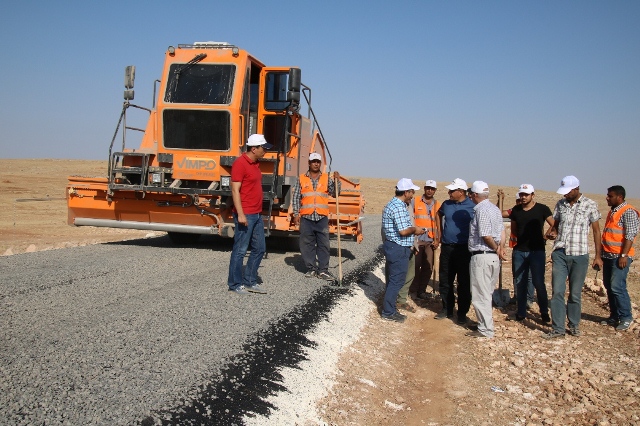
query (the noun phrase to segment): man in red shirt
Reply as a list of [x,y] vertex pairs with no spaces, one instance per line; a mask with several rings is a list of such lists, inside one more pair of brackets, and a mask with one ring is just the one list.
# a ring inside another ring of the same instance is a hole
[[[259,167],[259,161],[272,146],[266,140],[262,134],[253,134],[247,140],[247,151],[233,163],[231,174],[231,189],[234,207],[233,213],[235,228],[234,243],[231,255],[228,279],[229,291],[244,295],[250,292],[263,294],[267,292],[257,282],[257,272],[265,251],[265,240],[263,220],[261,216],[263,196],[262,183],[262,174]],[[243,276],[243,258],[251,244],[251,251]]]

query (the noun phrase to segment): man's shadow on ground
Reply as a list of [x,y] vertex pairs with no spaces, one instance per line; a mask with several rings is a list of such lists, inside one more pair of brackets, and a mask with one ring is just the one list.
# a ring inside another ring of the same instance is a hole
[[[347,261],[356,259],[351,251],[344,249],[341,250],[341,255],[340,260],[338,257],[338,248],[331,248],[330,252],[329,269],[333,271],[338,269],[339,261],[344,265]],[[292,253],[291,255],[284,258],[285,264],[292,267],[297,271],[301,273],[306,273],[307,269],[300,253]]]

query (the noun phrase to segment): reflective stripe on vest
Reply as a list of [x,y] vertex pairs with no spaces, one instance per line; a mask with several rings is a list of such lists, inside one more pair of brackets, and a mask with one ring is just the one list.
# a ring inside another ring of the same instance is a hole
[[[602,235],[602,245],[604,251],[615,254],[621,254],[624,240],[624,228],[618,224],[622,216],[627,210],[632,209],[636,214],[640,216],[640,214],[636,209],[629,205],[626,205],[614,213],[610,209],[606,220]],[[634,256],[635,251],[632,245],[628,253],[629,256]]]
[[414,202],[414,213],[415,223],[416,227],[422,227],[427,229],[427,235],[433,239],[435,234],[436,228],[435,215],[438,211],[439,203],[435,199],[430,214],[426,204],[421,197]]
[[300,215],[311,215],[314,211],[323,216],[329,216],[329,208],[328,204],[329,200],[328,191],[328,174],[322,174],[318,180],[316,189],[314,190],[311,178],[304,174],[299,177],[301,189],[301,198]]

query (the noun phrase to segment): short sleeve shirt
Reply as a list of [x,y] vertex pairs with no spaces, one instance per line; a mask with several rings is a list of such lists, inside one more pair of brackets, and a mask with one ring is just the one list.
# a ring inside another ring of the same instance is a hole
[[588,254],[588,236],[591,223],[598,221],[601,217],[598,207],[596,202],[582,195],[572,206],[565,198],[558,201],[554,210],[553,217],[555,221],[559,221],[558,230],[558,235],[555,241],[553,250],[564,248],[566,254],[572,256],[577,256]]
[[451,200],[447,200],[443,202],[438,212],[444,220],[443,227],[442,244],[467,244],[469,237],[469,225],[473,217],[475,204],[468,197],[463,201],[458,203]]
[[468,247],[469,251],[489,251],[494,250],[484,241],[483,237],[491,237],[499,246],[501,238],[501,235],[504,228],[502,215],[500,209],[486,199],[476,205],[474,215],[470,223],[470,228],[468,242]]
[[521,251],[539,251],[545,249],[545,241],[543,233],[545,220],[553,215],[549,207],[540,203],[536,203],[530,210],[524,210],[521,205],[515,206],[511,211],[509,218],[516,223],[517,233],[517,244],[513,249]]
[[260,170],[258,161],[252,162],[245,152],[243,155],[235,160],[232,166],[231,177],[232,182],[241,182],[240,193],[241,203],[244,214],[257,214],[262,212],[263,191],[262,188],[262,174]]

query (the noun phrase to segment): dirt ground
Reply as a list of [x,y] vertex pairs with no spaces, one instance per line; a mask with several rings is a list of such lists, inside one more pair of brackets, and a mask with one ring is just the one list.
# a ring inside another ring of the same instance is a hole
[[[590,272],[583,297],[582,336],[546,341],[540,337],[547,327],[541,324],[536,304],[523,324],[506,320],[516,306],[494,310],[496,337],[490,340],[476,340],[464,336],[465,329],[451,321],[432,319],[441,306],[439,300],[413,304],[417,310],[404,324],[388,323],[373,313],[359,340],[342,354],[336,374],[336,383],[318,406],[324,420],[331,425],[403,424],[412,425],[551,425],[578,424],[601,425],[640,425],[640,325],[636,321],[628,332],[619,332],[598,323],[608,315],[600,278]],[[73,160],[0,160],[0,255],[5,255],[143,237],[150,232],[87,227],[71,227],[66,224],[65,184],[68,175],[106,176],[106,162]],[[378,214],[393,195],[395,180],[362,178],[361,183],[367,202],[366,213]],[[634,263],[628,278],[636,318],[640,292],[640,264]],[[537,191],[537,200],[553,207],[559,196],[551,192]],[[503,284],[511,290],[510,264],[506,262],[503,268]],[[588,195],[597,201],[604,216],[608,210],[603,195]],[[501,188],[506,192],[505,205],[515,200],[516,188]],[[445,200],[444,182],[439,182],[438,200]],[[631,204],[640,206],[640,200],[628,199]]]
[[0,159],[0,236],[0,255],[5,255],[114,241],[144,237],[149,231],[124,230],[119,229],[67,226],[65,188],[68,176],[74,175],[85,176],[107,176],[107,161],[57,160],[46,159],[28,160],[14,160]]

